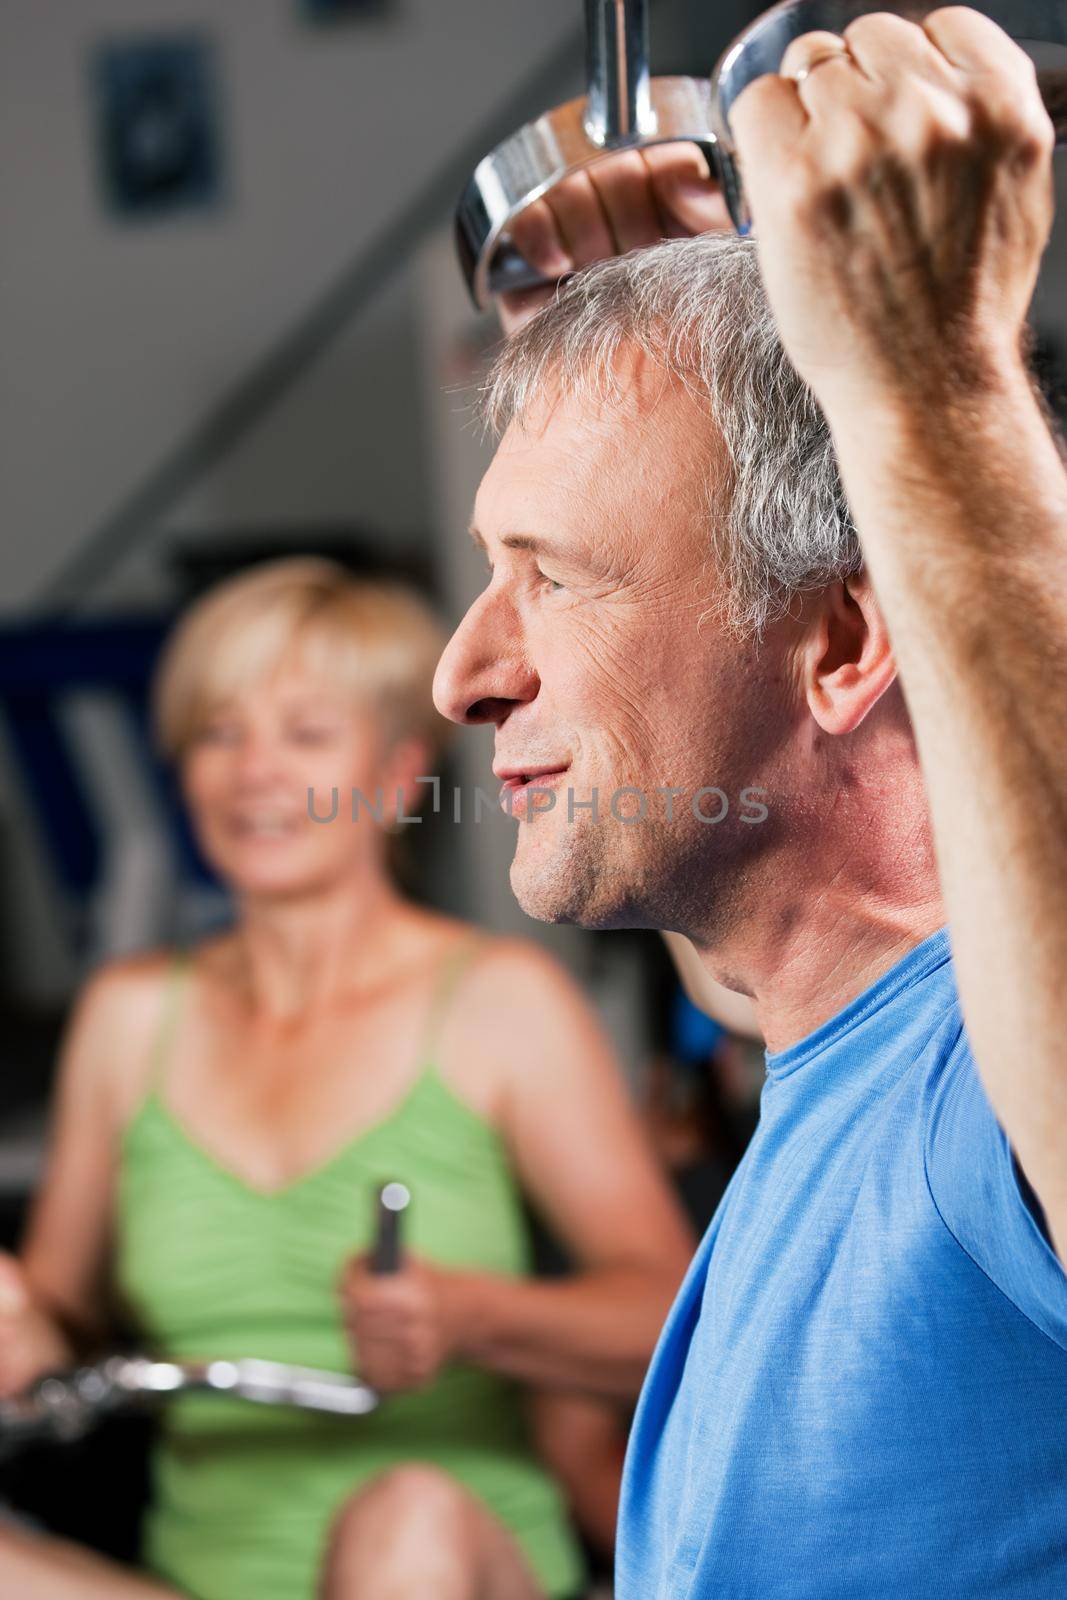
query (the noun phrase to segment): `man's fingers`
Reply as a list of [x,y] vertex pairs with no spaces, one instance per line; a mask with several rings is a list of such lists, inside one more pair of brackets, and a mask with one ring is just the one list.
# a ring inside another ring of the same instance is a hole
[[743,90],[731,109],[730,122],[745,171],[746,186],[751,193],[752,181],[764,170],[773,175],[789,171],[790,156],[809,125],[808,115],[799,98],[797,87],[792,81],[772,74],[756,79]]
[[1034,65],[1026,52],[989,18],[967,7],[956,6],[943,8],[930,14],[922,24],[922,29],[937,51],[952,65],[971,74],[1014,72],[1029,84],[1035,81]]
[[600,163],[590,169],[590,177],[595,186],[610,226],[614,245],[613,253],[623,254],[658,241],[664,237],[663,228],[651,191],[647,168],[639,152],[624,152]]
[[668,144],[648,147],[641,154],[649,174],[653,197],[658,210],[664,235],[670,237],[688,237],[705,232],[729,230],[731,223],[725,201],[717,182],[709,175],[706,159],[695,145]]
[[848,47],[841,36],[825,30],[814,30],[792,40],[784,53],[779,70],[779,76],[795,79],[798,74],[812,73],[816,70],[823,71],[839,64],[850,65]]
[[993,124],[1034,159],[1050,159],[1055,143],[1055,130],[1040,93],[1035,66],[1030,57],[991,20],[965,7],[949,7],[931,14],[923,25],[936,53],[972,86],[967,96],[973,108],[981,108],[982,119]]
[[614,254],[613,235],[598,193],[587,172],[579,172],[559,183],[546,198],[546,203],[552,212],[563,248],[575,268],[580,268]]
[[654,188],[673,179],[694,181],[705,185],[714,183],[702,150],[692,142],[675,142],[646,146],[639,153],[652,179]]
[[556,280],[574,270],[574,265],[561,240],[555,216],[546,202],[541,199],[523,210],[510,224],[509,231],[515,247],[528,263],[550,280]]
[[[669,238],[725,229],[730,226],[726,205],[699,149],[691,143],[680,142],[639,151],[620,152],[560,182],[546,197],[526,208],[510,225],[511,241],[526,261],[552,283],[582,267]],[[544,303],[545,290],[537,289],[502,296],[505,326],[512,329]]]
[[725,204],[697,146],[679,143],[615,154],[587,170],[563,179],[544,200],[525,210],[512,228],[513,239],[527,261],[552,278],[600,260],[651,244],[670,236],[685,236],[730,225]]

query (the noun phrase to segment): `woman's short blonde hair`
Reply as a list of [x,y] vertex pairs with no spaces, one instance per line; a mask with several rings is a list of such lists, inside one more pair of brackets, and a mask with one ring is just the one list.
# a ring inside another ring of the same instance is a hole
[[292,651],[310,671],[320,671],[332,686],[351,691],[354,701],[377,716],[388,744],[412,737],[424,741],[434,757],[443,749],[449,726],[433,707],[431,689],[434,670],[447,636],[428,604],[414,591],[398,581],[358,578],[334,561],[317,557],[291,557],[260,565],[219,583],[185,613],[167,641],[156,675],[154,695],[155,726],[162,749],[169,758],[179,761],[215,706],[268,677]]

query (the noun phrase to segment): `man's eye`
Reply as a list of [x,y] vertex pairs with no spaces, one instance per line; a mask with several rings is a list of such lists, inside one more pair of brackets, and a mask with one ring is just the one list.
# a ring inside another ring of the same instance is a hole
[[551,578],[540,569],[536,569],[539,576],[548,587],[551,592],[558,592],[564,589],[565,586],[560,582]]
[[301,744],[310,745],[324,744],[332,738],[332,730],[324,727],[306,725],[295,727],[291,730],[291,736],[294,741]]

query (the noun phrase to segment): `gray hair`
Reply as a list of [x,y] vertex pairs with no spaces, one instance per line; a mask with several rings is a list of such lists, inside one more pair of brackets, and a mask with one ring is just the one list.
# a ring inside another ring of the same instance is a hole
[[705,404],[725,445],[728,468],[725,481],[712,453],[702,453],[703,491],[712,554],[724,581],[723,620],[738,633],[757,637],[804,591],[821,588],[861,569],[862,559],[855,527],[845,500],[829,429],[814,399],[785,354],[759,274],[755,243],[726,234],[667,242],[595,265],[577,274],[502,350],[485,382],[481,414],[498,434],[513,420],[521,425],[530,407],[549,392],[618,394],[617,360],[623,349],[640,351]]

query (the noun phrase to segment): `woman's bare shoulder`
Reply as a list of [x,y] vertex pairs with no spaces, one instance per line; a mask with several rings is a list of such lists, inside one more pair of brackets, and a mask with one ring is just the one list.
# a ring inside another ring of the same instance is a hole
[[464,976],[465,998],[479,1000],[487,1012],[517,1021],[530,1014],[534,1016],[545,1003],[566,1004],[583,1004],[578,985],[561,962],[533,940],[517,936],[486,933],[476,948]]
[[598,1028],[593,1011],[578,985],[559,961],[533,941],[519,937],[486,934],[462,970],[442,1032],[442,1057],[447,1075],[485,1108],[494,1122],[499,1122],[517,1061],[524,1065],[547,1051],[559,1051],[561,1038],[569,1058],[582,1049],[577,1041]]
[[146,1081],[154,1041],[161,1025],[166,992],[175,961],[174,950],[158,949],[111,960],[97,968],[79,990],[69,1022],[64,1047],[67,1074],[92,1075],[107,1092],[121,1118],[137,1101]]
[[487,942],[495,942],[494,936],[469,921],[428,908],[419,906],[405,908],[397,944],[397,951],[406,979],[433,987],[455,961],[469,968],[471,962],[462,960],[465,953],[481,953],[481,949]]
[[99,1025],[120,1020],[126,1027],[137,1028],[138,1022],[145,1023],[158,1004],[176,960],[176,954],[172,949],[161,948],[111,960],[98,967],[84,983],[77,1001],[78,1012],[93,1016]]

